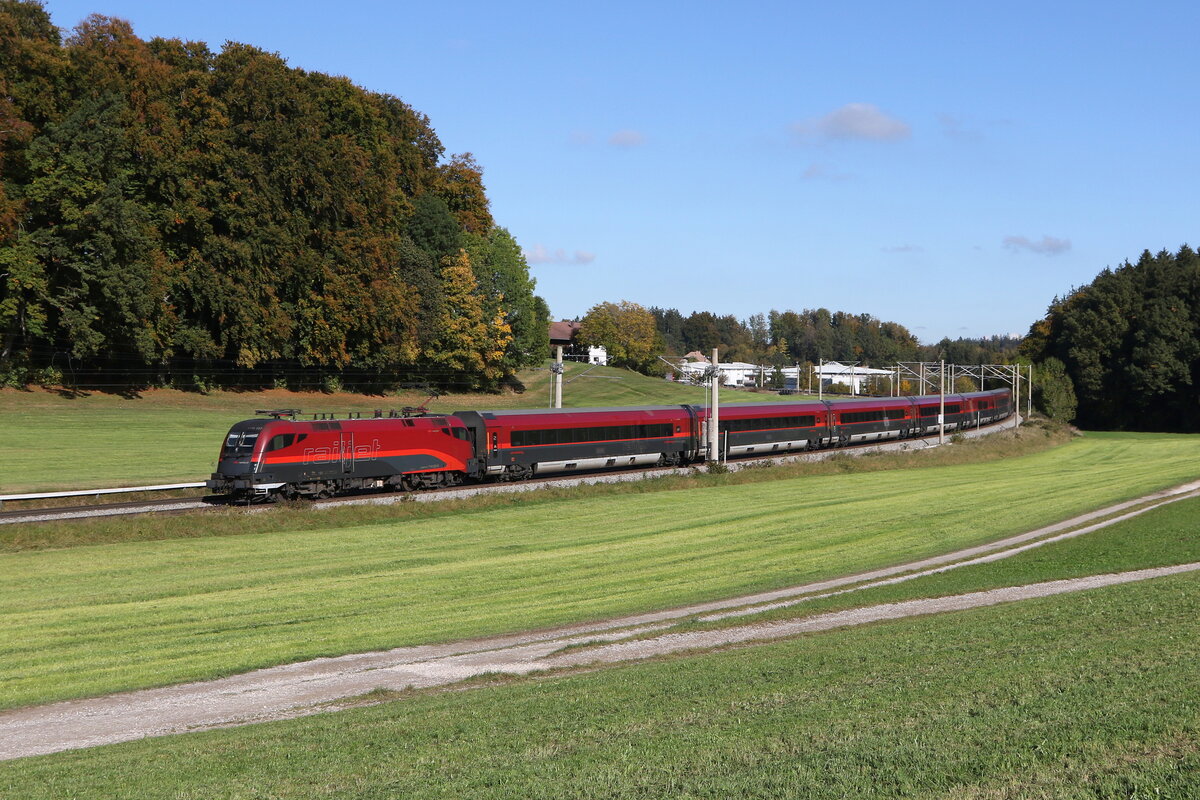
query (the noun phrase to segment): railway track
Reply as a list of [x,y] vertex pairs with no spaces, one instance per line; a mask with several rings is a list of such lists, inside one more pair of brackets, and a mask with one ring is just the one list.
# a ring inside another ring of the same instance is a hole
[[[311,502],[312,509],[323,510],[350,505],[387,505],[402,502],[434,502],[465,498],[490,493],[520,493],[549,488],[606,483],[623,483],[670,475],[686,475],[702,465],[685,467],[618,470],[601,470],[514,482],[478,484],[411,492],[389,492],[367,491]],[[212,510],[232,505],[224,497],[180,498],[52,508],[0,511],[0,525],[72,520],[114,516],[148,514],[173,514]],[[890,440],[808,452],[799,452],[775,456],[749,455],[730,459],[727,463],[731,471],[762,463],[777,464],[824,460],[838,454],[862,455],[873,452],[887,452],[938,446],[937,435],[900,441]],[[957,432],[968,438],[990,434],[1020,424],[1020,417],[1015,417],[985,427]],[[238,506],[245,509],[266,511],[275,505]]]
[[180,513],[191,510],[209,508],[225,504],[218,498],[172,498],[159,500],[135,501],[103,504],[81,505],[0,511],[0,525],[7,524],[77,519],[147,513]]

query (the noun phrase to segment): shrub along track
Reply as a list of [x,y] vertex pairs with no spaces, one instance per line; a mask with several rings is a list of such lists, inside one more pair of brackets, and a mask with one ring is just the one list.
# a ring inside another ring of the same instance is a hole
[[519,675],[542,671],[586,668],[749,642],[764,642],[797,635],[884,620],[980,607],[1200,570],[1200,563],[1060,580],[831,612],[797,619],[693,631],[663,632],[678,620],[710,621],[755,613],[843,591],[853,591],[1010,556],[1041,545],[1089,533],[1177,500],[1200,496],[1200,481],[1102,509],[996,542],[872,572],[731,599],[556,629],[300,662],[216,680],[0,712],[0,759],[10,759],[147,737],[302,716],[372,701],[362,696],[375,691],[444,686],[478,676],[499,673]]

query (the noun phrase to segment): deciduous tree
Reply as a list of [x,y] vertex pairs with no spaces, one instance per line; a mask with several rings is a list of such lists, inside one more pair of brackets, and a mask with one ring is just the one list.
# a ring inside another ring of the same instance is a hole
[[645,372],[657,372],[657,355],[662,352],[661,340],[657,332],[654,315],[646,308],[636,303],[623,300],[617,303],[604,301],[592,307],[582,321],[578,339],[585,346],[605,346],[611,364]]

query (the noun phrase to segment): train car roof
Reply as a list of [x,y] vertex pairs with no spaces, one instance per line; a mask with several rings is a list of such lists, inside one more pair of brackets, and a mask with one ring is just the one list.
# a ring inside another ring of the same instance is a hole
[[[555,416],[562,415],[625,412],[680,412],[684,410],[684,404],[663,406],[628,406],[572,408],[514,409],[483,411],[474,412],[486,419],[502,419],[508,417],[547,415]],[[453,412],[455,415],[470,412],[465,410]]]
[[908,396],[894,397],[870,397],[840,398],[828,401],[835,410],[850,408],[872,407],[882,405],[903,405],[911,403],[912,398]]
[[407,420],[413,425],[417,424],[439,426],[460,424],[460,421],[449,414],[438,414],[422,416],[397,416],[393,417],[385,416],[368,416],[349,418],[303,419],[277,418],[271,417],[265,418],[261,417],[249,419],[236,424],[240,425],[252,423],[260,426],[268,424],[279,423],[287,425],[318,426],[318,430],[339,428],[344,425],[366,425],[370,423],[399,423]]
[[[773,412],[783,414],[790,410],[803,409],[810,411],[824,411],[826,406],[818,400],[805,401],[778,402],[764,403],[732,403],[720,405],[718,412],[722,415],[738,412],[747,412],[751,414],[759,414]],[[696,408],[703,413],[708,413],[709,406],[697,406]]]

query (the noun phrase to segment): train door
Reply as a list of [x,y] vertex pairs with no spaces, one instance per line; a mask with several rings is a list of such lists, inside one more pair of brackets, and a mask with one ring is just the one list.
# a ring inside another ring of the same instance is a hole
[[354,434],[343,432],[339,434],[339,440],[341,471],[346,474],[354,473]]
[[699,455],[699,448],[703,433],[698,414],[697,407],[693,405],[684,404],[683,407],[689,415],[689,421],[687,449],[685,456],[685,461],[689,461],[696,460]]
[[495,419],[493,412],[457,411],[453,415],[461,420],[469,432],[469,441],[472,445],[473,451],[472,463],[469,467],[468,473],[477,477],[483,474],[489,460],[489,446],[491,441],[485,420]]
[[827,400],[820,401],[825,407],[824,411],[825,423],[821,436],[820,444],[825,444],[834,445],[838,443],[841,433],[837,423],[833,403]]

